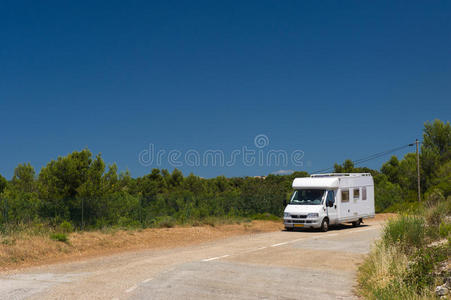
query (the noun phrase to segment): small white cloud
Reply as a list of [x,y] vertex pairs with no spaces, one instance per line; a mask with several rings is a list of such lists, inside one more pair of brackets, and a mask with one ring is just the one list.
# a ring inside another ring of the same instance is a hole
[[288,175],[294,173],[292,172],[296,172],[293,170],[279,170],[274,172],[271,174],[280,175]]

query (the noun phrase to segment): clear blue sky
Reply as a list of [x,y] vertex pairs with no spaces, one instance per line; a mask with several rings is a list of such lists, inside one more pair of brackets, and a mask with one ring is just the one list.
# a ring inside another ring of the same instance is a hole
[[[227,155],[243,146],[254,147],[254,137],[259,134],[268,135],[270,143],[264,150],[283,149],[289,153],[297,149],[304,151],[304,166],[248,166],[238,163],[231,167],[180,167],[185,174],[192,172],[203,177],[261,175],[283,169],[291,169],[312,171],[328,167],[347,158],[356,159],[410,142],[421,137],[423,122],[437,118],[449,121],[451,113],[451,1],[262,1],[0,1],[0,173],[10,179],[17,163],[30,162],[38,170],[53,158],[87,147],[95,154],[100,152],[107,163],[116,162],[120,170],[129,169],[133,176],[141,176],[156,167],[173,169],[171,164],[144,166],[138,162],[138,153],[152,143],[158,149],[196,150],[202,153],[208,149],[220,149]],[[369,167],[378,168],[386,158],[367,163]]]

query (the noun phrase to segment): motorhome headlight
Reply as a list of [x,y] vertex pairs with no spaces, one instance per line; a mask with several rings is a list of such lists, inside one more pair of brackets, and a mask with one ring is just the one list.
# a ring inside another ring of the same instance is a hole
[[307,216],[307,218],[315,218],[319,217],[319,214],[317,213],[309,213]]
[[284,217],[287,218],[285,217],[290,217],[290,214],[288,213],[284,213]]

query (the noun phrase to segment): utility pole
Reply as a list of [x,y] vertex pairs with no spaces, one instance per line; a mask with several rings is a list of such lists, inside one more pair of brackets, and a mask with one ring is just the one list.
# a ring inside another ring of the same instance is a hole
[[418,196],[418,200],[420,203],[421,199],[420,182],[420,171],[419,154],[419,142],[417,138],[416,141],[416,149],[417,167],[417,178]]
[[84,230],[84,199],[82,196],[81,203],[81,229]]

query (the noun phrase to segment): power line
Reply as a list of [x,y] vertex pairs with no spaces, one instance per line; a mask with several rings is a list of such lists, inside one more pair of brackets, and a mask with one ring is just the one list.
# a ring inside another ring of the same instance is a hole
[[[363,158],[352,161],[353,165],[358,165],[371,160],[376,159],[395,152],[411,146],[415,146],[415,143],[412,143],[404,145],[394,148],[390,149],[380,152],[373,154]],[[315,173],[319,173],[331,170],[335,169],[333,168],[335,167],[332,167],[312,172]]]
[[415,144],[409,144],[405,145],[388,150],[374,154],[364,158],[358,160],[352,161],[356,164],[360,164],[367,161],[381,157],[395,152],[414,145]]

